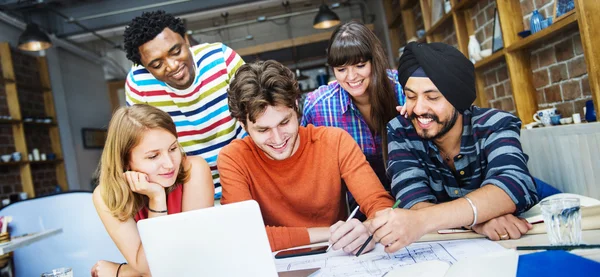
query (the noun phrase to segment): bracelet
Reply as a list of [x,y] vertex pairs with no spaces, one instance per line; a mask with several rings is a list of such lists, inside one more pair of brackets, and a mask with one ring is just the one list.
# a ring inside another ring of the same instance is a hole
[[166,213],[169,211],[167,210],[155,210],[151,209],[149,206],[147,207],[149,211],[156,213]]
[[464,196],[464,197],[468,202],[471,206],[473,211],[473,214],[474,218],[472,224],[468,227],[472,228],[473,226],[477,224],[477,216],[478,214],[476,206],[474,204],[471,199],[466,196]]
[[116,272],[116,277],[118,277],[120,269],[123,265],[128,264],[125,262],[123,263],[121,263],[118,268]]

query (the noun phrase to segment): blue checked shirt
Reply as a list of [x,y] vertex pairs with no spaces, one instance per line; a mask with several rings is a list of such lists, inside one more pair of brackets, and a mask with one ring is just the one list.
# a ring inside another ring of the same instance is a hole
[[435,143],[420,138],[409,120],[399,116],[389,122],[387,127],[388,135],[388,175],[392,181],[392,195],[401,200],[401,206],[407,209],[420,202],[427,201],[434,203],[447,202],[461,197],[485,185],[494,185],[505,191],[516,205],[516,215],[526,211],[539,201],[534,181],[527,168],[528,157],[522,150],[519,140],[521,121],[510,113],[492,109],[486,109],[473,106],[463,114],[463,130],[461,142],[460,153],[454,157],[455,173],[443,162]]
[[[306,127],[309,123],[318,126],[330,126],[342,128],[348,132],[359,145],[363,153],[367,156],[381,156],[381,138],[380,134],[372,134],[366,122],[357,107],[352,101],[351,97],[336,81],[326,86],[322,86],[308,95],[305,101],[301,125]],[[388,78],[393,84],[397,99],[389,101],[396,101],[402,106],[406,100],[402,89],[398,81],[398,75],[396,70],[387,70]]]

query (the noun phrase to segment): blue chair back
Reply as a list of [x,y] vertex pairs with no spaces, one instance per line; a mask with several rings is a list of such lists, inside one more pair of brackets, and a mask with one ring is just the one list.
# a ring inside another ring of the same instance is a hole
[[58,228],[62,228],[62,233],[50,237],[18,249],[14,251],[14,264],[16,276],[38,276],[42,273],[61,267],[71,267],[75,276],[90,276],[91,267],[99,260],[107,260],[117,262],[124,262],[124,259],[102,224],[93,204],[91,192],[67,192],[63,193],[30,199],[14,203],[0,210],[0,216],[10,215],[14,220],[9,224],[11,236],[15,236]]

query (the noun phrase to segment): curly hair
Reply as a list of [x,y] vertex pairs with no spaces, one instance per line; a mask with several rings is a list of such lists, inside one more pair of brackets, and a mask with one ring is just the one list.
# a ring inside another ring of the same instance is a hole
[[135,64],[141,64],[141,59],[139,51],[140,46],[153,39],[166,28],[168,28],[185,38],[185,28],[182,20],[171,15],[162,10],[150,12],[145,12],[140,16],[134,18],[126,28],[124,32],[124,46],[127,58]]
[[263,113],[268,106],[284,105],[296,111],[299,118],[301,114],[296,103],[301,93],[297,82],[292,71],[278,62],[273,60],[266,60],[242,65],[237,71],[228,89],[228,102],[231,115],[246,126],[248,120],[254,123],[259,116]]

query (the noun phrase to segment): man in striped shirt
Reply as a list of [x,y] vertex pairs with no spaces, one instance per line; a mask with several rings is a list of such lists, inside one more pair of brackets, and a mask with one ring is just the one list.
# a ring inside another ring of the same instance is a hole
[[144,13],[139,17],[134,18],[124,32],[124,43],[128,59],[135,63],[127,76],[125,88],[127,105],[145,103],[159,108],[170,114],[176,125],[180,143],[188,156],[201,155],[208,163],[212,172],[216,195],[219,196],[221,191],[219,174],[216,165],[217,155],[222,148],[235,138],[241,138],[245,133],[237,121],[230,116],[227,100],[227,91],[230,81],[238,67],[244,63],[237,53],[221,43],[206,43],[191,47],[185,36],[185,30],[182,20],[162,11]]
[[388,174],[392,180],[392,193],[404,209],[389,210],[379,214],[371,223],[370,230],[376,240],[385,245],[387,251],[393,252],[419,239],[422,235],[442,229],[467,226],[493,240],[517,238],[531,229],[531,224],[515,216],[532,207],[538,200],[533,179],[526,166],[527,155],[523,153],[519,139],[521,121],[511,114],[499,110],[479,108],[471,105],[476,97],[473,65],[463,54],[453,47],[440,43],[410,43],[406,47],[398,68],[399,80],[406,94],[406,117],[399,116],[388,123]]

